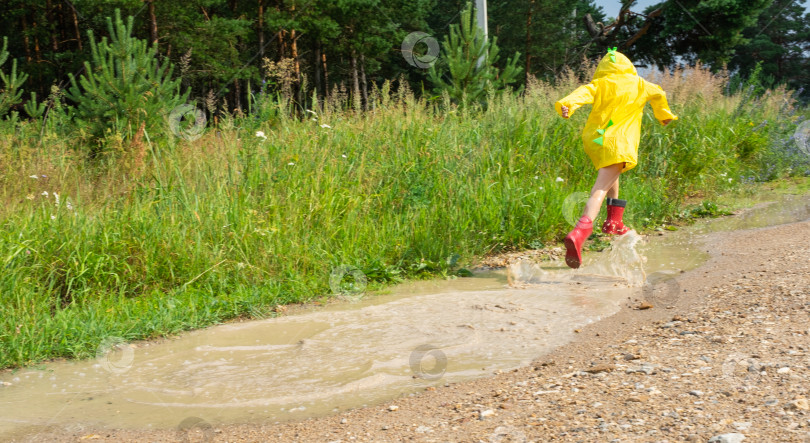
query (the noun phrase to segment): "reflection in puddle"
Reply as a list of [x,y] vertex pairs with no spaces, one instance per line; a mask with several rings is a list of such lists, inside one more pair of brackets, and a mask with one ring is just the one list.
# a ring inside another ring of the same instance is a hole
[[0,381],[11,385],[0,387],[0,439],[31,434],[52,425],[78,430],[86,427],[175,428],[191,416],[210,424],[298,419],[380,402],[433,385],[459,381],[487,375],[496,370],[518,367],[572,340],[575,329],[618,312],[620,303],[648,282],[654,282],[700,265],[708,255],[700,247],[703,235],[717,230],[755,227],[810,218],[810,206],[804,198],[787,198],[778,205],[765,206],[744,216],[704,223],[661,237],[654,236],[646,240],[634,233],[621,237],[607,253],[586,253],[586,264],[578,271],[570,271],[562,262],[543,267],[522,261],[505,271],[483,273],[471,278],[404,284],[387,294],[273,319],[223,325],[189,333],[163,343],[128,345],[112,340],[95,361],[48,364],[44,369],[29,368],[0,374]]

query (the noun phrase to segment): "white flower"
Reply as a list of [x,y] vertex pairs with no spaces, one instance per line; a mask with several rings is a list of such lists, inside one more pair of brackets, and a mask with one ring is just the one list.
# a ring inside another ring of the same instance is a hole
[[49,195],[50,194],[46,191],[44,191],[40,194],[43,196],[47,198]]
[[564,182],[564,179],[560,177],[557,177],[555,181],[558,182]]
[[317,113],[312,110],[308,110],[310,109],[306,110],[307,113],[310,113],[314,115],[317,115]]
[[343,158],[347,158],[347,155],[343,154],[342,156]]
[[734,180],[731,178],[729,178],[728,181],[730,183]]
[[68,202],[67,200],[66,204],[66,208],[71,211],[74,209],[74,208],[69,200]]
[[50,216],[51,220],[55,220],[56,218],[56,216],[54,215],[52,215]]
[[539,187],[539,190],[543,190],[544,188],[543,187]]
[[255,137],[264,138],[262,139],[267,140],[267,137],[263,131],[257,131],[255,135],[257,136]]
[[722,177],[726,177],[727,173],[723,173],[719,175]]
[[534,176],[534,178],[536,181],[539,177],[540,176]]
[[33,179],[37,179],[40,178],[36,175],[30,175],[32,176],[28,176]]
[[322,128],[329,129],[333,128],[327,124],[323,124],[319,126]]
[[293,162],[288,163],[289,166],[292,166],[296,164]]
[[59,194],[55,192],[53,194],[55,198],[55,205],[58,206],[59,206],[60,203]]

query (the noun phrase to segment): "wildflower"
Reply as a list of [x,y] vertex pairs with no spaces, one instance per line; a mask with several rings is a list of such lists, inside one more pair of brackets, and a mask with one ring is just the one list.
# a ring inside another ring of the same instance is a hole
[[734,180],[731,178],[729,178],[728,181],[730,183]]
[[306,112],[317,116],[317,113],[312,110],[307,109]]
[[539,177],[540,176],[534,176],[534,178],[536,181]]
[[555,181],[558,182],[564,182],[564,179],[560,177],[557,177]]
[[55,205],[58,206],[59,206],[60,203],[59,194],[55,192],[53,194],[55,198]]
[[727,173],[723,173],[719,175],[722,177],[726,177]]
[[267,140],[267,137],[263,131],[257,131],[255,135],[257,136],[255,137],[263,138],[261,139]]
[[34,200],[35,196],[34,194],[29,194],[25,197],[29,200]]
[[288,165],[291,166],[295,165],[295,163],[293,162],[289,162]]
[[32,176],[28,176],[33,179],[37,179],[40,178],[36,175],[30,175]]
[[347,155],[343,154],[342,156],[343,158],[347,158]]
[[66,208],[71,211],[73,211],[74,208],[70,201],[68,200],[66,203]]
[[327,124],[323,124],[319,126],[322,128],[329,129],[331,129],[333,128],[329,125]]
[[55,220],[56,218],[56,216],[54,215],[52,215],[50,216],[51,220]]
[[47,198],[48,198],[49,194],[47,191],[44,191],[40,194],[43,196]]

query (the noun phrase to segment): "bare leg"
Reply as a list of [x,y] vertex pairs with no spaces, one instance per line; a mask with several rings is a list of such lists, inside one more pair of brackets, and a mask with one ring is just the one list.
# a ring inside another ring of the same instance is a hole
[[619,178],[617,178],[613,185],[612,185],[608,191],[606,197],[611,198],[617,199],[619,195]]
[[[603,202],[606,197],[618,198],[618,179],[625,164],[622,163],[611,165],[599,169],[596,181],[591,191],[590,197],[585,207],[584,214],[592,220],[596,218]],[[615,191],[615,197],[612,196]],[[607,195],[610,190],[611,194]]]

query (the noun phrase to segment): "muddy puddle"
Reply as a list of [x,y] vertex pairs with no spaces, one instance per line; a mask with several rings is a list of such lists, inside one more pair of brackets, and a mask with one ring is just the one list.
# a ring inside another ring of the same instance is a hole
[[810,219],[810,199],[806,196],[784,196],[776,204],[761,204],[744,215],[699,223],[661,237],[654,235],[644,239],[631,232],[603,253],[587,253],[584,267],[572,272],[562,262],[548,264],[518,263],[505,270],[481,273],[469,278],[403,284],[384,295],[352,297],[347,301],[278,318],[223,325],[189,333],[160,343],[124,344],[112,336],[99,350],[97,360],[59,363],[0,374],[0,440],[26,439],[54,426],[74,432],[101,427],[150,429],[299,419],[377,403],[432,386],[469,379],[525,365],[545,353],[572,340],[575,329],[616,313],[624,300],[646,291],[661,304],[679,297],[678,286],[667,285],[668,277],[700,265],[707,257],[700,238],[713,231],[759,227]]

